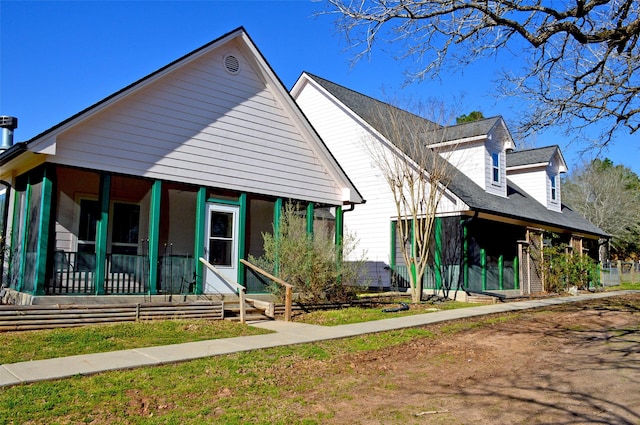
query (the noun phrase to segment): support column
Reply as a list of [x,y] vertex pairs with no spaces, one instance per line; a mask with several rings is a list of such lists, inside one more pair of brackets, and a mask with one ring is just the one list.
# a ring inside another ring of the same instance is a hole
[[502,254],[501,254],[498,259],[498,267],[499,289],[502,290],[504,289],[504,259]]
[[100,176],[99,201],[99,206],[98,219],[96,225],[96,263],[94,279],[94,288],[96,295],[101,295],[105,294],[106,262],[109,214],[111,183],[111,174],[102,173]]
[[30,217],[30,210],[29,206],[30,202],[32,189],[31,188],[31,177],[29,175],[25,191],[24,203],[20,206],[23,208],[22,220],[20,224],[22,231],[19,235],[20,239],[20,251],[18,254],[20,257],[19,270],[17,279],[17,291],[21,291],[23,287],[27,257],[27,246]]
[[[275,200],[274,211],[273,223],[274,239],[277,247],[279,246],[280,240],[280,226],[282,213],[283,203],[282,197]],[[276,249],[276,255],[274,269],[274,275],[279,278],[279,262],[278,249]]]
[[308,235],[313,235],[314,231],[313,225],[314,223],[314,203],[310,202],[307,206],[306,213],[307,228],[306,230]]
[[390,266],[392,274],[394,274],[396,270],[396,222],[391,221],[390,226]]
[[434,271],[435,287],[437,293],[442,287],[442,222],[440,217],[434,217],[434,240],[435,244],[434,257]]
[[463,270],[462,269],[463,276],[463,286],[464,290],[468,289],[469,270],[468,251],[468,229],[465,220],[461,220],[462,225],[463,239],[462,244],[463,242],[463,249],[462,254],[463,266],[462,264]]
[[[246,193],[242,193],[239,197],[239,214],[238,257],[240,259],[245,259],[246,241],[247,196]],[[239,262],[238,267],[238,283],[244,286],[246,283],[246,269],[243,263]]]
[[49,258],[49,247],[50,225],[52,201],[53,183],[50,175],[56,171],[52,171],[50,167],[46,167],[43,171],[41,194],[41,198],[40,213],[38,229],[38,241],[36,267],[34,290],[35,295],[45,295],[45,288],[47,268],[47,261]]
[[480,257],[482,276],[482,291],[486,291],[487,281],[487,269],[486,256],[486,252],[484,248],[483,247],[480,251]]
[[162,183],[159,179],[153,182],[151,189],[151,197],[149,215],[149,268],[150,266],[149,275],[148,288],[150,294],[154,295],[158,293],[158,267],[160,262],[159,255],[159,232],[161,209],[162,187]]
[[199,258],[204,256],[204,235],[206,215],[206,187],[200,187],[196,196],[196,211],[194,247],[196,281],[194,292],[197,294],[203,294],[203,265],[199,260]]

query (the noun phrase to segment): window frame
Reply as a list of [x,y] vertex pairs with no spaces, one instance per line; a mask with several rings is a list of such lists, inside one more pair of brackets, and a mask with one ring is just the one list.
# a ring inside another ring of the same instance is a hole
[[501,186],[501,161],[500,152],[490,152],[491,160],[491,181],[493,185],[497,186]]
[[557,176],[558,175],[550,175],[550,199],[552,203],[558,203]]
[[[108,244],[109,252],[113,254],[113,247],[136,248],[136,255],[138,255],[140,248],[140,240],[139,236],[142,207],[140,203],[115,200],[111,200],[109,207],[109,217]],[[114,221],[116,204],[132,205],[138,207],[138,234],[135,243],[131,242],[114,242],[113,238],[114,234]],[[82,252],[88,253],[89,252],[95,253],[96,241],[95,239],[96,231],[93,231],[94,239],[92,240],[80,238],[81,234],[80,226],[83,219],[82,201],[94,202],[97,203],[98,199],[92,195],[81,194],[77,198],[76,206],[77,210],[77,215],[75,219],[75,231],[73,236],[75,239],[75,251],[80,253],[80,246],[87,246]],[[93,246],[93,251],[87,251],[89,246]]]

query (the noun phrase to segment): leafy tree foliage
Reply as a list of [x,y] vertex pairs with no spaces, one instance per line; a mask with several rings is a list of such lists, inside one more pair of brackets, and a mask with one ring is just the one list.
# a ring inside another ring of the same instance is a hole
[[622,165],[614,165],[610,159],[595,160],[570,175],[563,184],[563,201],[577,211],[581,213],[593,223],[612,235],[612,252],[623,258],[640,251],[640,178],[630,169]]
[[482,112],[478,111],[473,111],[468,114],[463,114],[456,118],[456,123],[459,124],[468,123],[477,121],[481,120],[485,118]]
[[640,5],[638,0],[494,0],[328,0],[329,8],[326,12],[337,14],[337,28],[345,34],[356,59],[371,53],[373,46],[383,42],[390,42],[401,58],[412,57],[415,68],[407,70],[412,79],[423,79],[436,77],[445,64],[461,68],[474,61],[507,52],[523,60],[518,65],[505,70],[500,80],[504,82],[502,89],[506,95],[518,94],[530,100],[533,106],[522,119],[521,129],[526,135],[561,123],[577,138],[584,129],[596,126],[602,132],[595,143],[606,146],[619,131],[634,133],[640,126],[640,79],[638,75],[640,64]]

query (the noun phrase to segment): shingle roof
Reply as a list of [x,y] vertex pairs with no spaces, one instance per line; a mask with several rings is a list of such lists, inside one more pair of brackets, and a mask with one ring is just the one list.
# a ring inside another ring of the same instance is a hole
[[506,156],[507,163],[507,167],[511,167],[551,162],[550,161],[558,150],[559,149],[557,145],[553,145],[551,146],[518,151],[508,152]]
[[484,119],[477,121],[450,126],[445,127],[440,130],[443,134],[443,141],[459,140],[472,137],[487,135],[502,118],[498,116]]
[[[605,232],[588,221],[580,214],[562,204],[562,213],[550,210],[541,204],[512,182],[507,179],[507,198],[488,193],[462,172],[442,158],[438,156],[438,160],[445,161],[447,169],[446,174],[453,177],[447,188],[469,206],[471,210],[478,211],[530,222],[534,224],[546,225],[579,231],[598,236],[608,236]],[[370,125],[383,134],[384,124],[380,122],[378,114],[371,111],[381,111],[386,104],[377,100],[313,75],[305,73],[311,78]],[[454,132],[463,138],[476,135],[487,134],[481,132],[490,130],[495,123],[497,118],[490,118],[479,122],[454,126]],[[539,157],[546,157],[547,162],[558,147],[554,146],[548,148],[534,149],[521,157],[535,160]],[[405,111],[403,115],[398,113],[397,118],[405,117],[414,120],[416,116]]]

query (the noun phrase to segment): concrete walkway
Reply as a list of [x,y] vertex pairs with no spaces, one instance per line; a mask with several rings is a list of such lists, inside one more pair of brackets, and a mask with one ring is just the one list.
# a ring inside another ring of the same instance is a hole
[[514,302],[450,310],[353,324],[328,327],[291,322],[269,321],[253,323],[254,326],[274,331],[275,333],[263,335],[238,337],[117,351],[6,364],[0,365],[0,387],[68,377],[76,375],[88,375],[113,370],[127,369],[146,366],[154,366],[220,355],[280,346],[313,342],[426,325],[450,320],[543,307],[553,305],[634,293],[639,291],[616,291],[574,296]]

